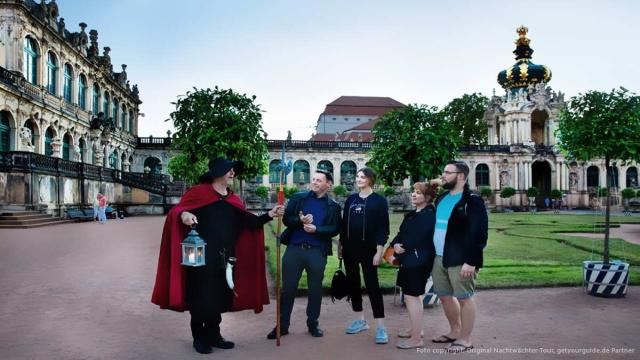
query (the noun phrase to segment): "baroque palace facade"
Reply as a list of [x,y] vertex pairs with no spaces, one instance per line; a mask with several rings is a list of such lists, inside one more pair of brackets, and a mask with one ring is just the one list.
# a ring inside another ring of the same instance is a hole
[[111,50],[108,46],[104,47],[100,56],[97,30],[86,31],[87,24],[80,22],[78,31],[70,31],[60,17],[58,7],[55,1],[37,3],[32,0],[0,0],[0,78],[1,136],[0,151],[28,151],[74,161],[128,171],[134,159],[140,101],[137,85],[130,86],[124,63],[120,72],[114,71],[109,54]]

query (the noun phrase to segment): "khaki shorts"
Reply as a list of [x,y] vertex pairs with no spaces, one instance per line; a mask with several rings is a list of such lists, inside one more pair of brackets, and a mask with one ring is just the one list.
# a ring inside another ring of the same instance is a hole
[[452,296],[458,299],[464,299],[469,298],[475,294],[475,283],[478,272],[474,273],[473,277],[466,279],[461,277],[460,273],[462,265],[446,268],[442,265],[442,256],[436,256],[432,272],[433,284],[435,292],[438,296]]

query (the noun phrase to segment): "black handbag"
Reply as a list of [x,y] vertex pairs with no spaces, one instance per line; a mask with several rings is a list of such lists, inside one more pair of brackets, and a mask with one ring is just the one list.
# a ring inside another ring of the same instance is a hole
[[335,304],[335,299],[339,300],[347,296],[347,301],[349,301],[349,285],[347,277],[342,267],[342,259],[340,259],[339,264],[339,268],[335,272],[332,279],[330,292],[332,300]]

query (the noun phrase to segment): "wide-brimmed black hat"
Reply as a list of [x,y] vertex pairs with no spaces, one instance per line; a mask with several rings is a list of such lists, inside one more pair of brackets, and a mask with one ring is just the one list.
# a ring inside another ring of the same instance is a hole
[[209,171],[202,176],[206,176],[214,178],[223,176],[233,168],[236,174],[240,173],[244,168],[244,164],[242,161],[238,161],[228,160],[222,157],[217,157],[210,160],[208,166]]

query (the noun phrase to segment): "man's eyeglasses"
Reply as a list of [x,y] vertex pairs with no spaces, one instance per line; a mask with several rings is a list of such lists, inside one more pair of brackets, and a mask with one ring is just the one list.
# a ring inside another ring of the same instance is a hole
[[448,171],[443,171],[443,174],[449,176],[447,175],[456,174],[461,173],[457,171],[452,172]]

